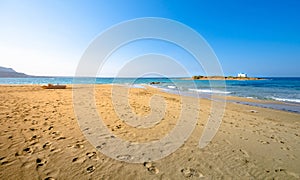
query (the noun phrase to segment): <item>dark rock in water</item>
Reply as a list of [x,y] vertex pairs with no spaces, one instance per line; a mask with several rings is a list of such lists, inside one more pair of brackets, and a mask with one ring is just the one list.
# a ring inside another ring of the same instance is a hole
[[161,83],[159,82],[150,82],[150,85],[159,84]]

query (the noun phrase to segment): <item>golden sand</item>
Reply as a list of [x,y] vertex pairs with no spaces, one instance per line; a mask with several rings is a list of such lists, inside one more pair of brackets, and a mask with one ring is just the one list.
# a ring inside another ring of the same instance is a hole
[[[254,179],[276,178],[281,179],[300,179],[300,114],[231,103],[227,103],[226,109],[222,123],[216,135],[211,143],[203,149],[198,148],[198,143],[209,115],[211,104],[211,100],[199,99],[200,107],[199,118],[195,129],[185,144],[172,154],[158,161],[141,163],[128,163],[111,159],[95,149],[83,135],[79,126],[74,112],[71,88],[63,89],[43,89],[38,86],[0,86],[0,179],[128,179],[210,179],[214,178]],[[166,111],[164,115],[164,119],[153,128],[143,129],[134,128],[121,121],[115,111],[111,98],[111,85],[97,85],[95,90],[96,98],[96,105],[99,113],[109,130],[121,138],[138,142],[146,142],[158,139],[166,135],[175,125],[180,114],[181,102],[181,96],[161,92],[155,89],[130,89],[128,101],[131,108],[122,110],[132,112],[143,117],[149,115],[151,111],[149,103],[153,94],[157,94],[166,99]]]

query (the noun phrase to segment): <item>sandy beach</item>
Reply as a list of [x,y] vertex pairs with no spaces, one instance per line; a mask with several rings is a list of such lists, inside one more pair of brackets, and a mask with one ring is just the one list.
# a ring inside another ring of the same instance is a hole
[[[200,105],[199,117],[194,130],[185,143],[175,152],[164,158],[153,162],[135,163],[129,163],[113,159],[101,153],[86,139],[81,130],[74,112],[72,90],[70,86],[66,89],[43,89],[39,86],[29,85],[16,86],[0,85],[0,179],[135,179],[267,179],[300,179],[300,114],[233,103],[227,103],[222,123],[214,139],[204,148],[200,149],[198,143],[210,113],[211,101],[206,99],[197,100]],[[111,97],[111,85],[95,85],[95,101],[98,112],[109,130],[120,138],[137,142],[147,142],[161,138],[174,128],[180,113],[181,103],[180,96],[163,92],[152,88],[133,88],[129,90],[128,102],[131,107],[122,109],[123,114],[128,114],[129,118],[132,112],[141,116],[147,116],[151,111],[150,104],[151,98],[155,93],[166,100],[166,111],[160,112],[159,104],[154,104],[156,114],[163,113],[164,119],[153,127],[145,129],[134,128],[122,121],[116,113],[117,104],[113,104]],[[122,95],[115,94],[113,98],[120,99]]]

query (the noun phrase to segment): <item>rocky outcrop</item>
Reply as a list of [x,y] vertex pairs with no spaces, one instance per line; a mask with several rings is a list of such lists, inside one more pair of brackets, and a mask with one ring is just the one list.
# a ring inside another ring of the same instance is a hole
[[31,77],[28,75],[23,73],[17,72],[11,68],[1,67],[0,65],[0,78],[16,78],[20,77],[18,78],[25,77]]

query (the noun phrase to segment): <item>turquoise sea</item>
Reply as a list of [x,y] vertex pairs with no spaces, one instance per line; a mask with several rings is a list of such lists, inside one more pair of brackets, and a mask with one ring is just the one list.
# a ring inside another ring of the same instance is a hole
[[[263,104],[254,104],[243,102],[236,102],[240,103],[265,107],[290,111],[296,112],[300,113],[300,77],[268,77],[263,80],[231,80],[223,81],[213,80],[215,81],[201,80],[184,80],[181,78],[111,78],[78,78],[74,79],[73,77],[45,77],[43,78],[0,78],[0,84],[12,84],[16,85],[29,84],[49,84],[47,83],[57,84],[114,84],[133,85],[137,87],[143,87],[139,85],[147,84],[148,85],[152,82],[159,82],[159,84],[153,84],[153,86],[172,93],[179,93],[185,95],[195,95],[208,98],[213,94],[235,96],[266,100],[273,100],[275,103]],[[279,105],[275,102],[282,102]]]

